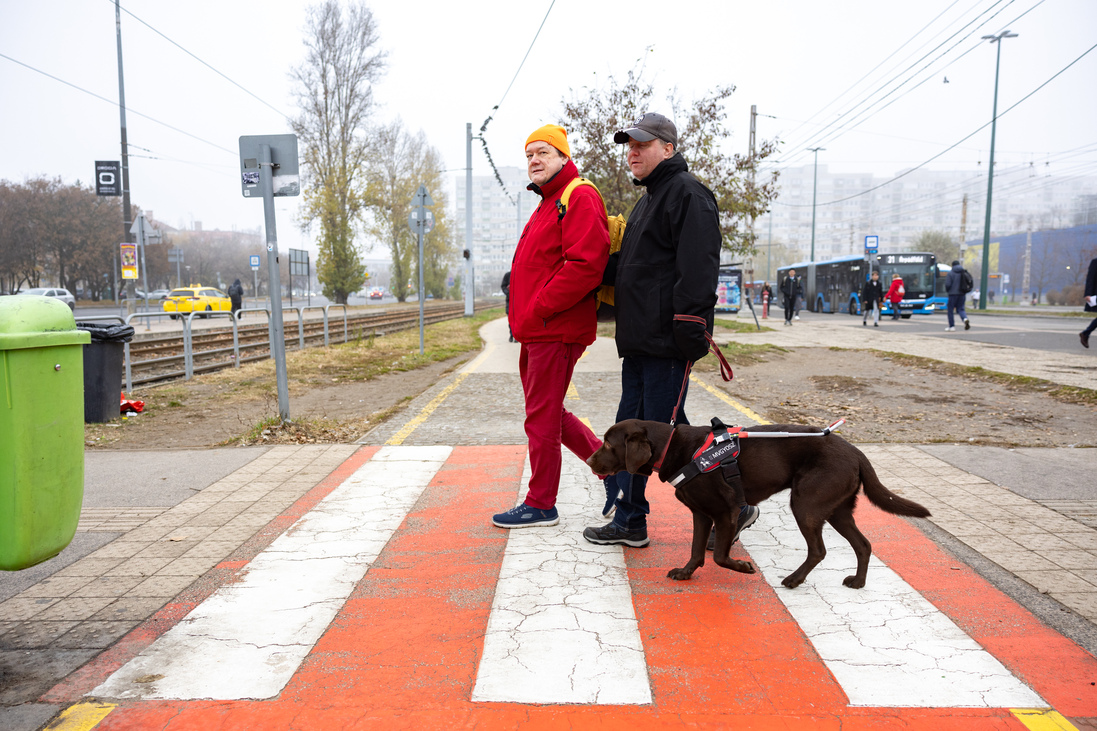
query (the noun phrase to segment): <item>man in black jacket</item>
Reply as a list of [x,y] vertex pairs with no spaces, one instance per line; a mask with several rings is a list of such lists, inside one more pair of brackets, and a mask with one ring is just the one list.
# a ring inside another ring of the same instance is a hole
[[[1097,312],[1097,258],[1093,258],[1089,264],[1084,293],[1085,300],[1084,305],[1085,312]],[[1095,318],[1086,329],[1079,333],[1081,343],[1085,348],[1089,348],[1089,337],[1097,327],[1097,318]]]
[[863,325],[867,327],[867,320],[869,312],[872,311],[874,322],[874,327],[879,327],[879,320],[884,294],[879,278],[879,270],[872,271],[870,279],[866,281],[862,288],[861,297],[861,303],[863,314]]
[[[647,189],[629,216],[620,252],[611,256],[604,283],[615,285],[616,345],[622,361],[622,394],[616,421],[638,418],[669,423],[681,393],[676,423],[689,424],[684,408],[688,383],[685,379],[687,363],[698,360],[708,352],[707,331],[712,331],[722,235],[716,200],[712,192],[688,172],[687,162],[678,152],[675,124],[659,113],[645,113],[629,128],[615,133],[614,142],[629,145],[628,162],[635,184]],[[591,543],[648,546],[646,519],[650,509],[645,497],[646,477],[622,472],[606,477],[607,501],[602,515],[615,514],[612,523],[584,529],[584,537]],[[759,511],[753,506],[743,506],[739,518],[740,531],[755,520]],[[701,318],[705,324],[675,319],[676,314]]]
[[795,269],[790,269],[779,287],[783,297],[785,317],[785,325],[792,325],[792,319],[794,315],[797,300],[804,295],[802,281],[798,276]]

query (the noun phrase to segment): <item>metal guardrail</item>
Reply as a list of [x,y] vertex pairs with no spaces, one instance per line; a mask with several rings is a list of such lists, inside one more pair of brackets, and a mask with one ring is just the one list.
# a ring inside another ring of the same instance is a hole
[[324,327],[325,339],[325,347],[329,345],[327,311],[334,307],[343,309],[344,331],[344,343],[348,342],[348,312],[347,305],[335,304],[329,305],[325,308],[325,323]]
[[[126,391],[132,391],[132,371],[130,353],[130,342],[124,343],[124,353],[126,384]],[[122,322],[128,326],[134,318],[140,318],[162,317],[164,312],[149,312],[141,313],[135,312],[125,316]],[[115,316],[109,316],[113,319],[119,319]]]
[[193,319],[197,316],[208,318],[213,317],[228,317],[232,322],[233,330],[234,366],[239,368],[239,346],[237,318],[230,312],[222,311],[196,312],[192,311],[184,321],[184,367],[186,380],[193,378],[194,362],[193,354],[192,327]]

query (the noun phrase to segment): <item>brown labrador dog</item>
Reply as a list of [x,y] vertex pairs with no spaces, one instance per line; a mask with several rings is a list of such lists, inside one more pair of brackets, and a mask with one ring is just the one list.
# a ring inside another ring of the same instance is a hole
[[[787,588],[797,587],[827,554],[821,533],[825,521],[849,542],[857,557],[856,573],[843,579],[846,587],[863,588],[872,546],[855,525],[853,512],[860,487],[875,506],[891,514],[913,517],[929,517],[927,508],[892,493],[880,482],[866,455],[841,437],[832,433],[821,437],[741,438],[738,462],[746,501],[753,506],[781,491],[791,489],[791,508],[809,549],[805,562],[781,582]],[[666,452],[657,474],[666,483],[692,459],[711,431],[707,428],[639,420],[624,420],[606,431],[603,446],[586,461],[596,474],[610,474],[623,470],[636,474],[650,475],[659,456]],[[683,567],[670,570],[669,578],[686,581],[703,564],[711,527],[716,529],[714,560],[719,566],[744,573],[755,573],[753,563],[728,558],[738,518],[739,503],[719,469],[680,483],[674,495],[693,512],[693,541],[690,561]],[[746,432],[783,431],[819,433],[822,429],[793,425],[750,426]]]

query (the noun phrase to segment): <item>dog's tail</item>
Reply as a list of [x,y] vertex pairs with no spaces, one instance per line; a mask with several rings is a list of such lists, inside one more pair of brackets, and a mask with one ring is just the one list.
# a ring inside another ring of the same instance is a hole
[[858,456],[861,482],[864,492],[872,504],[889,513],[901,516],[924,518],[930,516],[930,512],[924,506],[895,494],[882,484],[869,460],[860,450],[855,448]]

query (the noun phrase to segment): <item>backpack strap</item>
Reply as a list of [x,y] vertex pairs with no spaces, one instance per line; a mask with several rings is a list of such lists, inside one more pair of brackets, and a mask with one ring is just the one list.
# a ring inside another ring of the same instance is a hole
[[572,192],[578,187],[582,185],[586,185],[592,187],[598,195],[599,199],[603,204],[603,208],[605,211],[605,204],[600,192],[597,187],[589,180],[581,177],[577,177],[568,183],[560,197],[556,202],[558,214],[558,221],[562,219],[566,213]]

